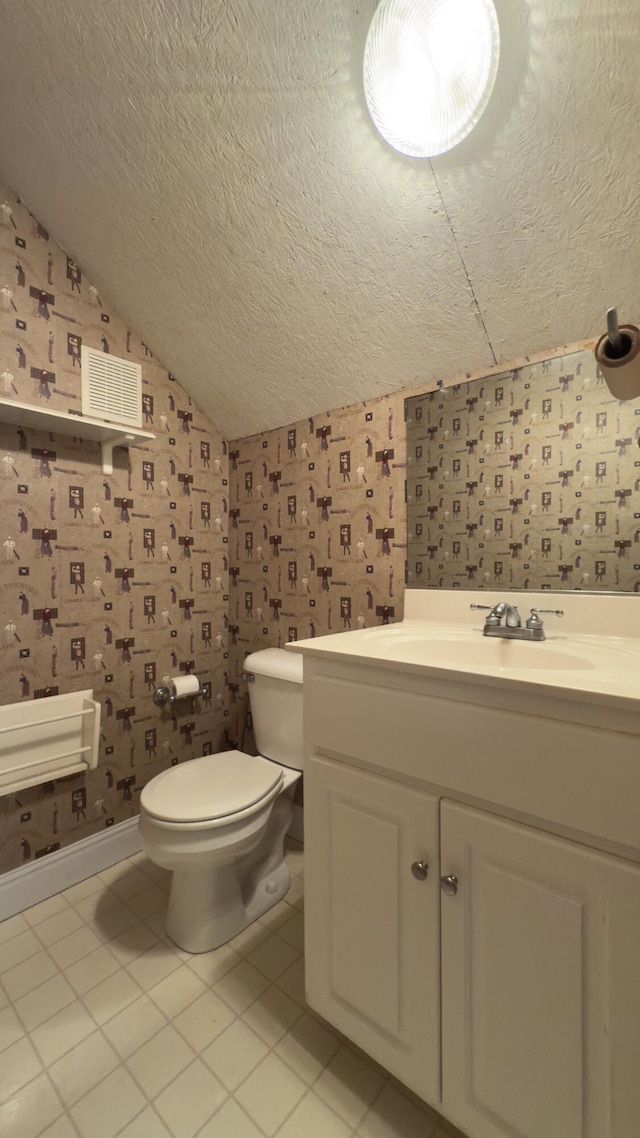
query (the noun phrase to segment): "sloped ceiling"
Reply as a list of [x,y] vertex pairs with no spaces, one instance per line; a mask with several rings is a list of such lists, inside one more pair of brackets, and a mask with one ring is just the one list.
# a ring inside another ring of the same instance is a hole
[[452,154],[430,161],[402,158],[382,142],[366,115],[361,82],[362,49],[376,0],[0,0],[0,174],[229,438],[239,437],[361,399],[468,371],[599,332],[606,307],[617,302],[623,320],[635,319],[640,305],[636,222],[640,15],[635,0],[497,0],[503,52],[496,91],[475,133]]

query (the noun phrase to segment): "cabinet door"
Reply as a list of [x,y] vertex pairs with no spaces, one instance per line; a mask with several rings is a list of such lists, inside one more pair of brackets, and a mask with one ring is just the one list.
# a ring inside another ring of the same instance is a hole
[[[422,1097],[434,1103],[439,1100],[439,938],[438,799],[401,784],[315,755],[305,766],[305,944],[307,997],[310,1005]],[[417,862],[429,863],[426,878],[418,879],[411,868]]]
[[457,895],[442,897],[443,1111],[473,1138],[639,1138],[640,1120],[640,870],[630,863],[445,800],[442,805],[442,873],[459,878]]

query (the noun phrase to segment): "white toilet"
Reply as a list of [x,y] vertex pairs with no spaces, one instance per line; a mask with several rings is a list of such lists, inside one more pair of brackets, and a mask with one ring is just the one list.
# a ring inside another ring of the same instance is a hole
[[183,950],[194,953],[206,952],[228,941],[284,897],[290,885],[290,873],[284,861],[284,838],[291,822],[293,786],[301,776],[303,761],[302,716],[302,657],[270,647],[252,654],[244,661],[244,674],[249,682],[250,702],[258,756],[251,756],[237,750],[221,752],[174,766],[153,778],[141,791],[139,829],[144,851],[152,862],[173,871],[166,921],[166,933]]

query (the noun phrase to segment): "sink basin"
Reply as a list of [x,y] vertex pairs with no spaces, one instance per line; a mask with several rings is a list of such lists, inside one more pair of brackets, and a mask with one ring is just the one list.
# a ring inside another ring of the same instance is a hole
[[[405,634],[404,638],[398,637],[390,639],[388,649],[394,653],[401,647],[403,658],[413,661],[448,666],[490,668],[494,670],[555,670],[573,671],[596,668],[597,663],[585,655],[558,649],[552,640],[539,643],[496,638],[481,637],[477,640],[462,638],[437,638]],[[381,642],[377,647],[382,653],[383,647]]]
[[640,658],[620,640],[608,645],[600,638],[553,636],[542,642],[535,642],[483,636],[481,631],[451,627],[412,627],[403,622],[393,625],[365,630],[360,634],[375,657],[435,667],[453,668],[462,671],[477,671],[499,673],[547,673],[550,680],[556,675],[556,683],[564,673],[583,673],[596,670],[602,674],[630,668],[632,659],[635,667],[640,665]]

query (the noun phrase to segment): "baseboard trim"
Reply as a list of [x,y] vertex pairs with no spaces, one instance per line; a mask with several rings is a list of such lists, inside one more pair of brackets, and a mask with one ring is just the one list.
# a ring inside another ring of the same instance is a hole
[[74,843],[42,858],[19,867],[0,876],[0,922],[135,854],[142,848],[138,832],[138,820],[137,816]]

